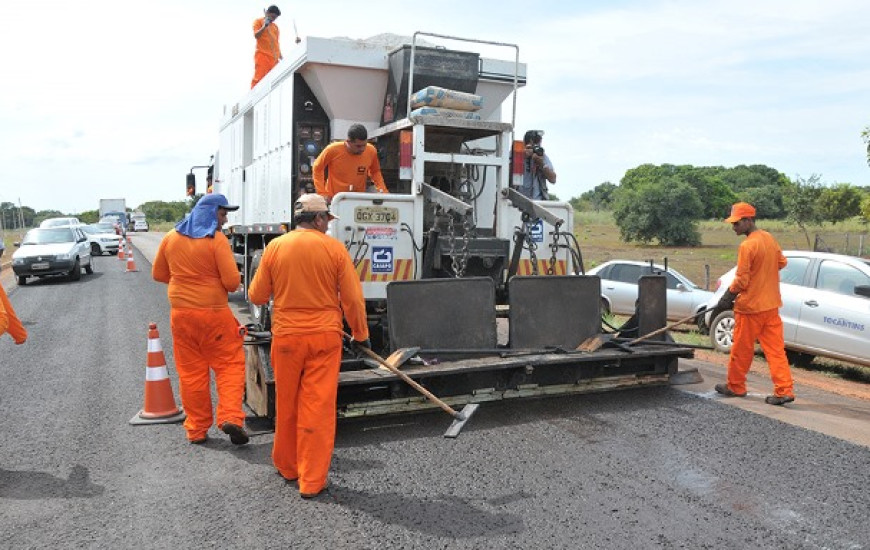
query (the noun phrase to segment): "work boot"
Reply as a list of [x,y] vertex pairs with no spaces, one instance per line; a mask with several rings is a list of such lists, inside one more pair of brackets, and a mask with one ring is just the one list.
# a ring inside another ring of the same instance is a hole
[[744,397],[747,395],[746,392],[742,393],[737,393],[730,389],[730,387],[726,384],[715,384],[714,388],[716,392],[726,397]]
[[765,401],[767,404],[781,406],[787,403],[793,402],[795,400],[794,396],[784,396],[770,395],[765,398]]
[[249,442],[249,437],[244,428],[241,426],[228,422],[224,422],[220,427],[221,430],[230,436],[231,442],[235,445],[243,445]]
[[207,439],[207,435],[204,435],[199,437],[188,439],[189,443],[198,445],[206,443]]
[[306,499],[312,499],[316,497],[324,492],[326,492],[330,484],[329,478],[327,479],[323,486],[319,491],[312,493],[304,493],[300,492],[301,498]]

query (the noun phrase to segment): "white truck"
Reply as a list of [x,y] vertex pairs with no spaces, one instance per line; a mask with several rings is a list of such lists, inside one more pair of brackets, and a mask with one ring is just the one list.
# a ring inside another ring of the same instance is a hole
[[99,208],[99,219],[112,218],[117,225],[117,229],[119,233],[126,234],[129,223],[129,217],[126,208],[126,201],[122,198],[117,199],[100,199]]
[[[351,123],[364,123],[376,145],[389,194],[351,192],[335,194],[330,209],[339,217],[330,224],[329,233],[346,245],[363,285],[374,349],[383,352],[418,347],[420,365],[406,372],[447,397],[453,403],[581,391],[635,383],[663,382],[676,368],[676,357],[692,355],[686,348],[660,347],[654,351],[609,349],[588,354],[574,351],[580,343],[601,333],[599,279],[583,275],[582,257],[573,233],[573,209],[566,202],[529,200],[516,191],[523,176],[524,146],[513,139],[518,89],[527,82],[517,46],[419,32],[410,38],[355,40],[310,37],[290,52],[244,99],[225,110],[213,167],[214,189],[242,208],[231,214],[226,228],[246,290],[268,241],[292,228],[292,206],[299,194],[312,189],[312,162],[331,140],[343,140]],[[362,360],[348,359],[341,370],[339,413],[349,416],[431,406],[401,382]],[[269,307],[250,307],[262,345],[245,346],[248,356],[247,404],[258,414],[273,415],[271,370],[268,354]],[[478,117],[454,117],[411,111],[411,94],[430,85],[482,97]],[[653,305],[640,318],[641,330],[665,326],[657,282],[640,297]],[[471,52],[420,44],[419,37],[507,51],[508,59],[493,59]],[[520,353],[520,360],[505,360],[505,353]],[[510,113],[501,108],[509,96]]]

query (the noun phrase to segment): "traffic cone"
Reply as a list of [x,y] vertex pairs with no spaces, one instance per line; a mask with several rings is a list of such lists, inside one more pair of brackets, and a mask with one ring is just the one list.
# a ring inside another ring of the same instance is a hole
[[126,257],[127,261],[126,266],[126,272],[137,272],[138,270],[134,261],[133,252],[131,248],[129,248],[126,253]]
[[146,374],[144,394],[144,408],[128,422],[135,425],[179,422],[185,419],[186,414],[176,406],[163,352],[156,324],[150,322],[148,336]]
[[125,258],[125,241],[122,239],[119,244],[119,248],[118,257],[119,260],[124,260]]

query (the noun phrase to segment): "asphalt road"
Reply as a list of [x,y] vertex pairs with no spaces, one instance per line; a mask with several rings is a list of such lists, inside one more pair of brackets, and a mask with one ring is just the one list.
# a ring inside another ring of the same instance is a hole
[[[440,437],[451,421],[442,412],[340,422],[329,493],[306,502],[274,472],[270,462],[271,434],[256,435],[247,447],[234,447],[214,429],[206,446],[187,445],[181,425],[130,426],[127,421],[141,408],[148,322],[157,322],[177,395],[165,286],[151,281],[147,250],[157,237],[136,235],[138,273],[125,273],[125,263],[109,256],[97,260],[97,273],[78,282],[43,281],[20,288],[5,281],[14,305],[31,334],[27,345],[15,346],[7,336],[0,338],[0,410],[5,418],[0,447],[0,547],[13,548],[699,548],[869,548],[870,448],[710,398],[703,389],[651,388],[572,397],[484,404],[455,441]],[[785,407],[776,414],[804,414]],[[852,413],[866,423],[861,407]]]

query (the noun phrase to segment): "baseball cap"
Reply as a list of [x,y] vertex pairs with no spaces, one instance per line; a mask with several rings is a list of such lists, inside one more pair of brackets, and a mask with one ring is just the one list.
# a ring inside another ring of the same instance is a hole
[[197,202],[197,206],[214,206],[222,208],[228,211],[234,211],[239,209],[239,205],[230,205],[226,197],[222,194],[211,193],[204,196]]
[[737,202],[732,207],[730,216],[723,221],[729,223],[734,223],[745,218],[754,218],[756,215],[756,211],[753,206],[745,202]]
[[294,214],[297,215],[304,213],[316,213],[325,212],[329,215],[330,219],[338,219],[338,217],[329,212],[329,208],[325,198],[317,193],[307,193],[300,196],[294,205]]

